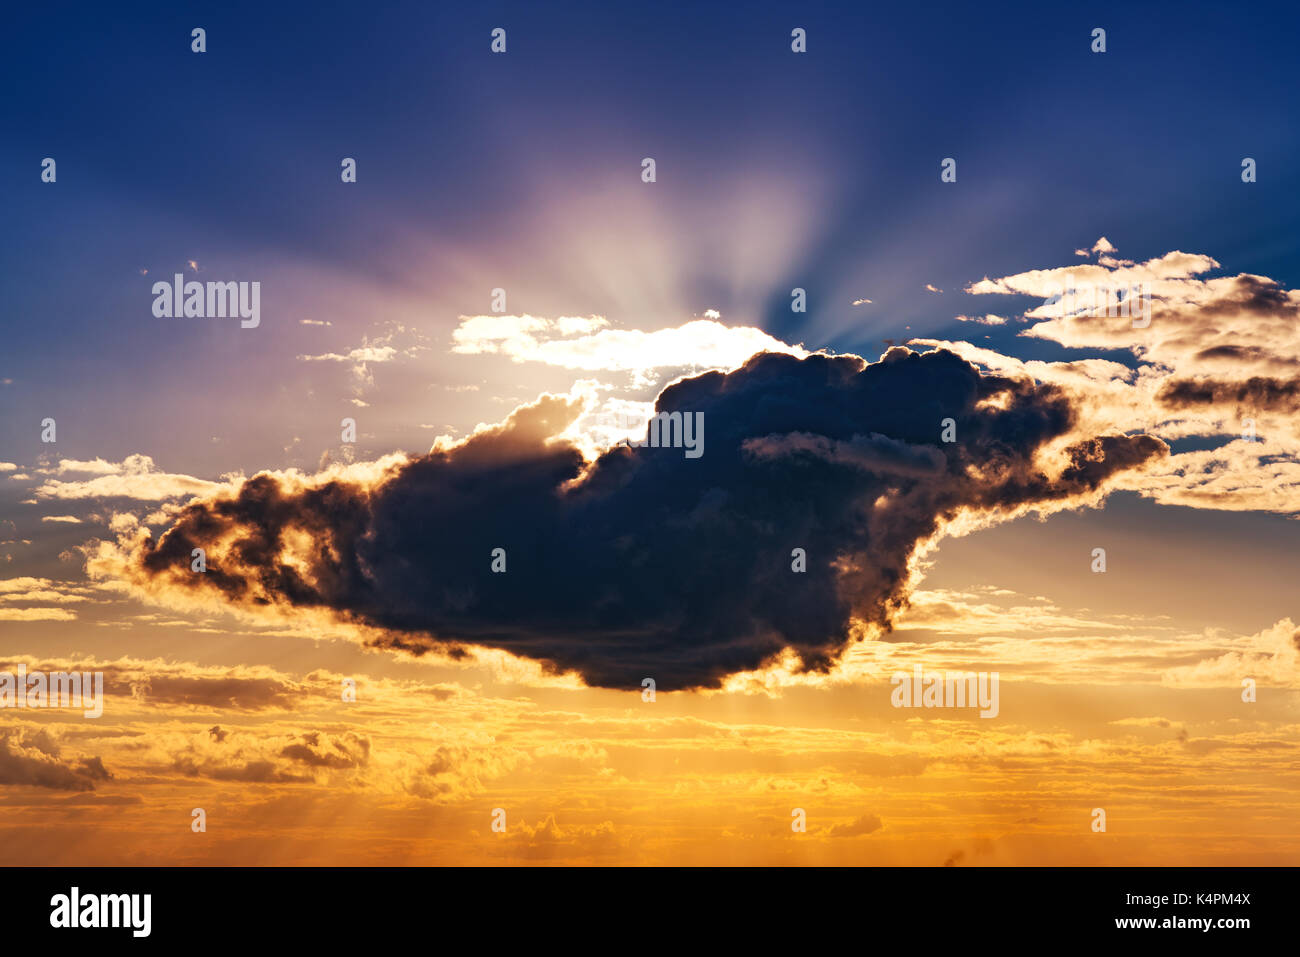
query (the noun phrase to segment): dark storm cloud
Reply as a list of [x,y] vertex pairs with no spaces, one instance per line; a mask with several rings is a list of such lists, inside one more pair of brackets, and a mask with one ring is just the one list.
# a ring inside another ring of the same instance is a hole
[[[1095,491],[1110,477],[1168,451],[1161,441],[1145,436],[1076,437],[1056,475],[1043,473],[1034,461],[1043,444],[1071,435],[1075,418],[1069,397],[1057,387],[985,374],[950,352],[914,353],[898,347],[873,364],[856,357],[756,355],[734,373],[713,372],[680,381],[659,395],[657,411],[704,414],[704,456],[688,460],[680,449],[614,447],[588,469],[576,447],[552,439],[580,414],[577,401],[551,395],[518,410],[503,425],[396,467],[374,485],[336,480],[305,488],[264,473],[247,481],[236,494],[192,502],[157,543],[147,540],[131,560],[134,576],[152,589],[218,590],[231,603],[323,609],[386,630],[379,644],[420,653],[444,642],[500,648],[578,673],[591,685],[634,689],[651,676],[662,690],[716,685],[732,672],[753,669],[790,647],[809,669],[830,667],[849,642],[854,617],[886,628],[905,598],[908,562],[916,547],[964,509],[994,517],[1033,505],[1066,504]],[[207,549],[207,574],[190,572],[191,548]],[[507,573],[489,570],[494,548],[507,550]],[[791,572],[793,548],[807,550],[807,572]],[[940,442],[941,420],[955,419],[956,443]]]

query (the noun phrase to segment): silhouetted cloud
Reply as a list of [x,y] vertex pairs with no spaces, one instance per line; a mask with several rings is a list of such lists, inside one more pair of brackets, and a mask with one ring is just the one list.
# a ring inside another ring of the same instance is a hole
[[[874,364],[855,356],[757,354],[731,373],[712,372],[679,381],[659,394],[657,412],[703,414],[704,456],[687,460],[681,449],[613,447],[589,464],[574,444],[556,437],[583,413],[582,398],[549,395],[461,442],[392,465],[371,480],[260,473],[237,489],[190,503],[157,542],[139,529],[115,569],[156,595],[208,593],[248,610],[319,608],[384,631],[373,643],[416,653],[462,643],[498,648],[579,673],[591,685],[634,689],[649,676],[664,690],[717,685],[730,673],[757,668],[789,647],[808,669],[828,669],[853,639],[857,621],[885,628],[906,599],[913,553],[955,519],[977,523],[1093,501],[1111,477],[1168,452],[1163,442],[1145,435],[1079,435],[1072,400],[1057,386],[984,373],[951,352],[894,349]],[[191,550],[206,549],[207,573],[191,572]],[[791,571],[794,548],[807,551],[807,573]],[[491,552],[506,550],[506,573],[491,572]],[[955,422],[956,442],[939,441],[945,418]]]

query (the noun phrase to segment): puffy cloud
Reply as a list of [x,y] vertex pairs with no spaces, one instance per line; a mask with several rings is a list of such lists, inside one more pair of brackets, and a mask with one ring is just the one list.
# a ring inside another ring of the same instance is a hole
[[611,821],[605,821],[595,825],[572,825],[561,827],[553,814],[549,814],[535,825],[522,821],[512,823],[507,831],[503,845],[493,849],[497,856],[512,856],[527,860],[556,860],[601,858],[613,856],[624,852],[628,840],[620,837]]
[[[1076,313],[1064,314],[1072,300],[1067,296],[1027,314],[1046,319],[1028,328],[1023,335],[1051,340],[1072,348],[1127,349],[1142,361],[1174,367],[1195,362],[1206,362],[1255,374],[1257,363],[1271,371],[1280,368],[1294,369],[1300,349],[1300,326],[1296,322],[1300,306],[1300,291],[1283,289],[1274,279],[1247,274],[1203,280],[1189,279],[1175,272],[1174,276],[1151,282],[1152,320],[1147,328],[1136,328],[1129,317],[1109,315],[1095,302],[1080,295],[1078,304],[1087,306]],[[1083,281],[1103,290],[1126,288],[1149,278],[1138,267],[1114,269],[1097,268],[1102,272]],[[1056,295],[1050,286],[1038,284],[1048,298]],[[1206,256],[1204,269],[1218,265]]]
[[15,621],[66,621],[75,620],[77,616],[69,610],[58,608],[22,608],[2,607],[0,611],[0,620]]
[[[1178,451],[1156,468],[1128,475],[1121,483],[1164,504],[1220,509],[1300,513],[1300,382],[1300,294],[1267,277],[1250,274],[1199,278],[1220,265],[1209,256],[1174,251],[1140,264],[1103,257],[1098,263],[1038,270],[975,283],[966,290],[974,294],[1024,294],[1044,297],[1044,303],[1025,314],[1032,322],[1020,335],[1054,342],[1071,349],[1120,350],[1131,356],[1127,362],[1098,357],[1061,362],[1026,361],[968,344],[921,338],[913,343],[949,349],[982,366],[1009,376],[1027,375],[1067,390],[1078,409],[1082,431],[1144,432],[1167,441],[1220,438],[1219,448]],[[1150,322],[1111,313],[1106,303],[1118,289],[1135,289],[1144,282],[1149,290]],[[1061,295],[1062,290],[1090,288],[1106,296]],[[1094,251],[1114,252],[1113,244],[1099,241]]]
[[802,356],[810,354],[800,346],[791,346],[753,327],[731,327],[713,319],[697,319],[676,327],[652,331],[610,329],[604,317],[548,319],[530,316],[481,315],[461,318],[461,324],[453,333],[453,352],[469,354],[501,354],[519,362],[532,361],[576,370],[646,372],[662,369],[735,369],[760,350]]
[[429,755],[424,755],[409,773],[405,785],[407,792],[419,798],[438,801],[457,800],[482,791],[489,782],[501,779],[516,769],[532,763],[532,757],[526,751],[496,742],[491,736],[467,731],[456,732],[441,726],[434,726],[441,740]]
[[332,738],[316,732],[301,735],[301,740],[285,746],[280,752],[280,756],[292,759],[309,767],[339,770],[363,767],[369,762],[371,746],[370,740],[351,732]]
[[[1149,435],[1079,434],[1073,404],[1064,389],[981,372],[950,352],[915,353],[896,347],[874,364],[853,356],[758,354],[732,373],[712,372],[679,381],[659,394],[657,412],[699,414],[706,426],[703,457],[687,460],[679,449],[615,447],[589,462],[563,434],[584,411],[581,396],[546,396],[458,443],[442,442],[426,457],[392,462],[367,480],[258,474],[235,489],[189,504],[159,540],[140,528],[91,560],[92,573],[122,576],[157,599],[185,601],[197,593],[247,611],[322,612],[378,630],[371,643],[416,653],[463,644],[499,649],[581,675],[591,685],[634,689],[649,675],[664,689],[717,686],[731,673],[754,669],[791,649],[805,669],[828,669],[865,625],[886,628],[908,595],[915,557],[953,525],[969,528],[1022,514],[1096,502],[1120,474],[1158,462],[1167,447]],[[190,553],[197,546],[207,550],[207,573],[190,572]],[[507,573],[490,571],[494,548],[506,549]],[[791,551],[807,552],[807,573],[791,572]],[[939,442],[944,418],[954,419],[957,442]]]
[[200,777],[220,781],[272,784],[309,782],[342,773],[351,774],[363,770],[370,762],[371,744],[369,737],[352,732],[332,735],[317,731],[294,734],[234,732],[213,728],[163,743],[172,771],[188,777]]
[[1219,267],[1219,262],[1208,256],[1174,251],[1139,264],[1116,260],[1109,265],[1105,262],[1032,270],[993,280],[985,278],[968,286],[965,291],[971,294],[1021,294],[1049,299],[1061,295],[1062,291],[1097,286],[1125,288],[1145,282],[1151,284],[1157,296],[1186,288],[1179,282]]
[[121,463],[110,463],[98,458],[90,463],[64,459],[56,469],[43,471],[59,475],[92,474],[95,478],[77,479],[48,478],[33,491],[37,500],[69,500],[99,498],[127,498],[146,501],[159,501],[163,499],[208,494],[221,487],[221,483],[212,482],[181,474],[168,473],[157,469],[151,457],[137,454],[129,456]]
[[61,760],[59,747],[46,731],[21,728],[0,729],[0,785],[27,785],[66,791],[92,791],[97,780],[108,780],[111,776],[98,758],[84,759],[76,763]]
[[1231,649],[1216,657],[1203,659],[1195,664],[1170,668],[1163,676],[1163,683],[1177,687],[1239,687],[1244,678],[1253,678],[1262,684],[1291,688],[1300,687],[1300,630],[1291,619],[1284,619],[1252,636],[1230,639]]

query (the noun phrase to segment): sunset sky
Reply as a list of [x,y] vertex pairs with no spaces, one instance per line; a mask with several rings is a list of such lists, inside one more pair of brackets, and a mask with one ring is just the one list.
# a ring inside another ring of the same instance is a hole
[[[1300,863],[1300,147],[1294,10],[1221,6],[931,7],[704,5],[485,5],[463,13],[412,4],[291,13],[254,3],[147,12],[15,9],[0,41],[0,265],[0,671],[103,671],[107,696],[101,718],[66,709],[0,710],[0,864],[494,864],[1268,865]],[[1000,674],[1000,712],[892,707],[890,676],[916,667]],[[155,317],[153,285],[180,273],[186,282],[260,282],[260,320]],[[617,445],[655,410],[703,413],[703,455]],[[1055,293],[1072,285],[1150,289],[1151,324],[1071,309]],[[205,548],[208,572],[191,571],[191,548]]]

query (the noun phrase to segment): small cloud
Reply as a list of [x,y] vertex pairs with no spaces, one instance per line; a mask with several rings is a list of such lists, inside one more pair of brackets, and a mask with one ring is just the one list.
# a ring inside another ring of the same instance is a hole
[[199,268],[197,262],[192,259],[187,261],[187,265],[192,271],[197,272]]
[[926,290],[936,293],[941,293],[944,291],[937,287],[932,284],[927,283],[925,286]]
[[81,524],[81,519],[77,517],[68,515],[60,515],[58,516],[43,516],[41,520],[43,522]]
[[337,362],[346,363],[350,362],[359,364],[387,362],[392,360],[399,354],[393,346],[372,346],[366,345],[352,350],[348,354],[331,353],[316,355],[301,354],[296,357],[299,361],[318,362]]
[[1168,728],[1172,726],[1172,722],[1169,719],[1157,716],[1150,716],[1146,717],[1133,717],[1115,720],[1108,723],[1119,726],[1146,727]]
[[314,326],[331,326],[333,322],[325,320],[300,319],[299,324]]
[[721,313],[715,309],[708,309],[703,313],[703,317],[709,319],[721,319]]
[[866,298],[863,298],[852,301],[852,305],[856,306],[864,304],[868,304],[872,303],[872,300]]
[[856,837],[870,834],[880,829],[884,825],[879,817],[873,814],[866,814],[849,823],[837,824],[832,826],[827,833],[831,837]]
[[975,317],[963,315],[959,315],[955,317],[958,321],[965,322],[971,322],[983,325],[994,326],[998,326],[1006,324],[1009,320],[1005,317],[998,316],[994,314],[987,314],[982,317]]
[[1118,249],[1103,236],[1092,246],[1092,252],[1107,254],[1116,252]]
[[139,274],[143,276],[148,274],[148,269],[146,268],[142,268],[140,269],[139,270]]
[[[106,462],[102,459],[83,461],[63,459],[56,468],[39,470],[44,474],[57,477],[48,478],[35,491],[36,498],[44,500],[53,499],[63,500],[124,497],[142,500],[157,500],[203,494],[215,491],[222,486],[217,483],[182,474],[169,473],[159,470],[149,456],[134,454],[119,463]],[[94,477],[81,479],[82,474]]]
[[0,608],[0,620],[9,621],[69,621],[76,620],[76,615],[72,612],[61,608],[39,607],[37,608]]

